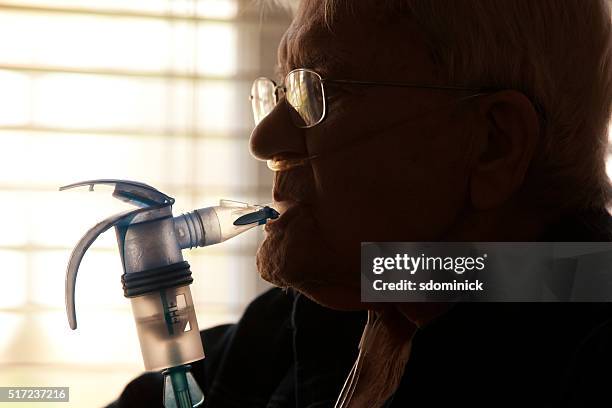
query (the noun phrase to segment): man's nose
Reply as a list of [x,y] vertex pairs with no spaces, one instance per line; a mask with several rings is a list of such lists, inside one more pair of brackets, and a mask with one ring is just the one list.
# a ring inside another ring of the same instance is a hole
[[293,158],[306,156],[307,152],[304,135],[304,130],[295,126],[291,118],[289,109],[291,109],[283,98],[281,99],[274,108],[255,128],[252,132],[250,138],[250,150],[252,155],[259,160],[268,160],[274,158]]

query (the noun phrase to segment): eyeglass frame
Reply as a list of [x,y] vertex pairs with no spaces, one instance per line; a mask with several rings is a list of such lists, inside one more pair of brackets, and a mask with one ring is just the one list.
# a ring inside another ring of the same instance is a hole
[[[286,95],[286,88],[285,84],[288,76],[296,72],[301,71],[312,73],[318,78],[321,84],[321,88],[323,104],[323,111],[321,117],[316,123],[306,126],[299,126],[294,124],[296,127],[304,129],[311,128],[321,123],[327,117],[327,101],[325,89],[325,83],[336,84],[344,84],[362,86],[384,86],[401,87],[419,89],[446,90],[455,91],[472,91],[477,92],[464,98],[470,98],[488,94],[501,90],[501,88],[491,87],[482,87],[478,88],[449,85],[441,85],[419,84],[407,82],[385,81],[353,80],[343,79],[323,78],[320,74],[313,70],[308,68],[296,68],[287,73],[282,83],[277,85],[275,81],[267,77],[259,77],[254,80],[253,84],[257,81],[263,79],[271,82],[274,86],[274,107],[279,103],[278,90],[282,90]],[[544,122],[546,121],[544,111],[541,105],[529,98],[540,118]],[[286,98],[284,102],[293,108]],[[250,95],[250,101],[254,98]]]

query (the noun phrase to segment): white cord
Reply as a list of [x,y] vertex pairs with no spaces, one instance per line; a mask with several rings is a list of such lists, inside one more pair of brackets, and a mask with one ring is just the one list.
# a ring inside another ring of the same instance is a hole
[[359,379],[361,370],[363,363],[365,351],[370,340],[370,333],[372,332],[372,328],[378,321],[376,314],[372,311],[368,311],[368,317],[359,345],[359,352],[356,360],[346,379],[338,398],[333,408],[348,408],[350,404]]

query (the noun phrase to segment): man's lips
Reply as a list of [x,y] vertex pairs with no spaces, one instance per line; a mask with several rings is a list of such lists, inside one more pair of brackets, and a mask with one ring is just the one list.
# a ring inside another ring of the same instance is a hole
[[270,220],[266,223],[265,228],[266,232],[270,232],[284,228],[297,214],[303,210],[303,206],[298,203],[294,201],[284,200],[286,201],[274,201],[272,207],[276,209],[280,213],[280,217],[274,220]]

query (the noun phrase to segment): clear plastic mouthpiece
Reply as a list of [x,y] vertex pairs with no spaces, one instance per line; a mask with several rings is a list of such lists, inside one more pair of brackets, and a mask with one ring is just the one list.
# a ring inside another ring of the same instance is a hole
[[181,249],[207,246],[219,243],[238,235],[256,226],[265,224],[268,220],[278,218],[280,212],[268,205],[250,205],[246,203],[228,200],[221,200],[220,205],[200,209],[175,217],[175,228]]

